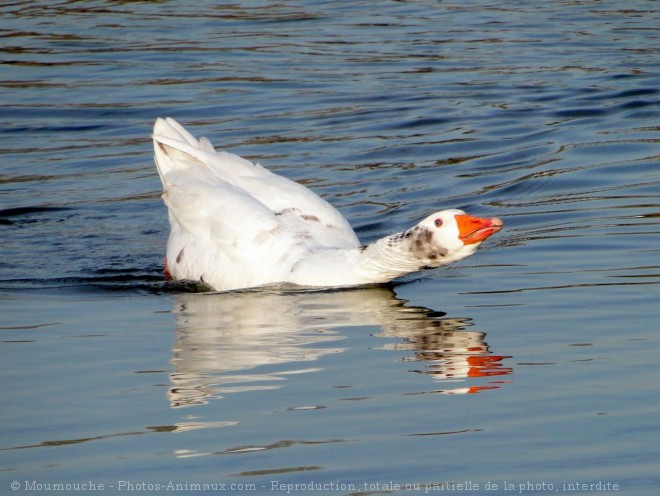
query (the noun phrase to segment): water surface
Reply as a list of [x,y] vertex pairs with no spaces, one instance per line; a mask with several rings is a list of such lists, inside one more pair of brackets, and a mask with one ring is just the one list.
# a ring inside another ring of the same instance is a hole
[[[202,492],[184,484],[226,484],[233,492],[363,494],[441,492],[546,494],[576,490],[576,484],[616,484],[622,495],[648,495],[658,488],[658,298],[660,229],[658,11],[653,1],[557,2],[295,2],[269,2],[15,2],[1,7],[0,140],[0,364],[5,398],[0,415],[0,487],[35,493],[46,484],[104,483],[104,493],[125,492],[142,484],[152,493],[179,483],[180,493]],[[365,242],[408,227],[435,210],[452,207],[504,219],[506,228],[459,265],[414,275],[389,286],[342,291],[251,291],[205,295],[163,280],[162,265],[168,225],[150,149],[150,129],[157,116],[173,116],[190,130],[314,189],[342,211]]]

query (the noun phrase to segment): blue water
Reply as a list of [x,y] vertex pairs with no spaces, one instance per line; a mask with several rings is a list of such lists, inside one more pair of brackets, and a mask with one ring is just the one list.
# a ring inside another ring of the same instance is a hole
[[[0,370],[4,400],[0,409],[0,493],[39,494],[63,487],[68,492],[216,494],[222,489],[231,494],[491,494],[579,492],[649,495],[660,485],[658,294],[660,230],[660,95],[658,11],[655,1],[550,2],[318,1],[253,2],[15,2],[0,7],[0,102]],[[456,265],[411,276],[390,286],[347,291],[195,293],[195,289],[166,282],[161,269],[169,226],[151,153],[150,128],[157,116],[173,116],[192,131],[314,189],[342,211],[365,243],[408,227],[435,210],[452,207],[503,219],[506,226],[473,256]]]

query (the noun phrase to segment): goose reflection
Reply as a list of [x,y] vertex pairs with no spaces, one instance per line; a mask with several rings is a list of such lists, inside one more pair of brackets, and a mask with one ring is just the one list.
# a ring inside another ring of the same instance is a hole
[[224,293],[180,294],[176,296],[173,310],[176,320],[176,332],[168,397],[173,408],[197,405],[230,393],[282,387],[287,375],[318,370],[313,363],[325,355],[343,352],[344,326],[377,326],[380,331],[374,336],[388,339],[380,348],[403,352],[402,360],[417,363],[413,371],[428,375],[446,386],[433,392],[453,394],[468,393],[497,388],[502,381],[473,385],[474,379],[509,374],[512,370],[502,365],[503,356],[492,354],[484,340],[485,333],[467,329],[472,325],[470,318],[449,318],[445,314],[420,307],[407,306],[405,301],[396,297],[391,288],[380,287],[341,291],[251,291]]

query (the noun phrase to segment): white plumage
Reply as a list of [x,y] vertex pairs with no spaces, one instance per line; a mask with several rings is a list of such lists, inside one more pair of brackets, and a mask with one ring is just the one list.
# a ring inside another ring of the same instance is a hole
[[404,274],[453,262],[472,254],[482,240],[502,228],[500,219],[481,219],[469,216],[459,210],[446,210],[433,214],[409,230],[382,239],[368,246],[362,246],[350,225],[334,207],[307,188],[234,154],[215,150],[206,138],[198,140],[171,118],[159,119],[155,123],[153,138],[156,164],[164,189],[163,198],[168,208],[171,227],[166,256],[167,272],[175,279],[201,281],[219,291],[283,283],[322,287],[351,286],[389,281]]

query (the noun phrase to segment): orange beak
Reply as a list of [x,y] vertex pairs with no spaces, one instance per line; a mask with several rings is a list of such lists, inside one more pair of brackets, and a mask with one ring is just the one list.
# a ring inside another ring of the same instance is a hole
[[481,242],[493,234],[501,230],[503,226],[502,220],[498,218],[483,218],[475,217],[465,214],[455,215],[459,231],[459,238],[465,245],[477,243]]

